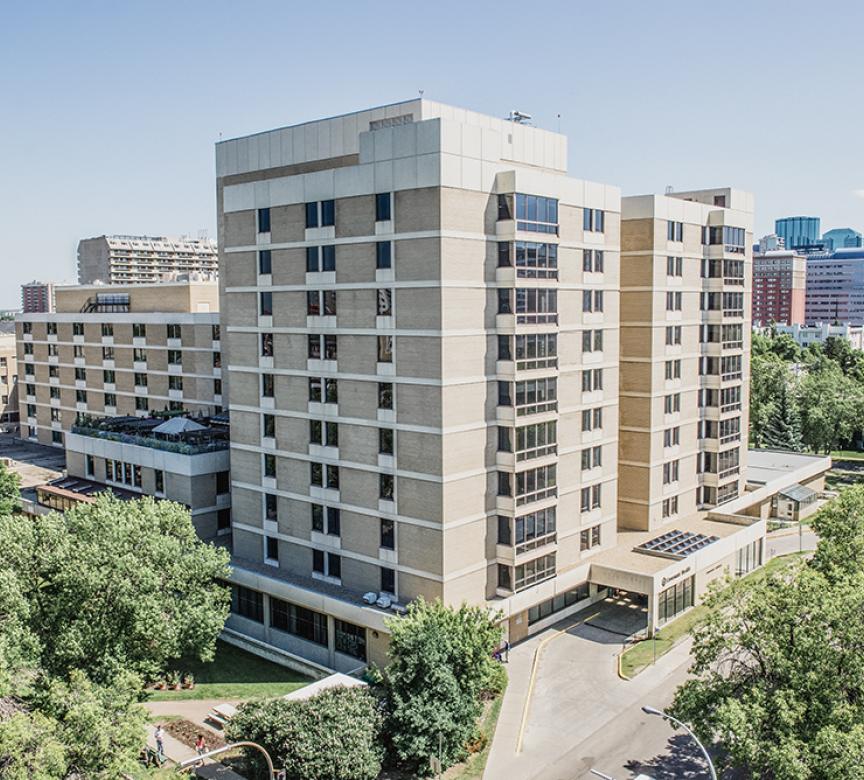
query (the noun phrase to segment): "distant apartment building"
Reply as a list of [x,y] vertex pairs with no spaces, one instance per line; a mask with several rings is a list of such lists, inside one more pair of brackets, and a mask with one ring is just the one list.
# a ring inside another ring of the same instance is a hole
[[121,235],[104,235],[80,240],[78,247],[78,284],[85,285],[98,283],[109,284],[147,284],[190,274],[214,275],[218,270],[218,256],[215,242],[209,239],[194,239],[186,237],[160,237]]
[[789,249],[801,249],[808,250],[822,248],[820,226],[821,221],[819,217],[807,216],[792,216],[775,220],[775,234],[784,240],[784,248]]
[[805,320],[806,324],[817,324],[822,323],[864,325],[864,248],[839,249],[831,253],[826,253],[810,255],[807,260]]
[[22,285],[21,292],[22,309],[23,313],[44,313],[54,311],[55,305],[55,283],[38,281],[35,280]]
[[838,249],[849,248],[858,248],[864,246],[864,239],[861,232],[848,228],[838,228],[827,231],[823,234],[822,239],[826,250],[830,252]]
[[842,325],[823,324],[809,325],[793,324],[795,325],[777,325],[772,329],[778,333],[788,334],[803,348],[815,343],[822,344],[829,338],[842,339],[848,341],[851,347],[858,350],[864,349],[864,327],[846,324]]
[[750,263],[753,211],[751,194],[724,189],[622,198],[621,314],[621,424],[620,429],[618,526],[627,529],[652,530],[730,501],[743,494],[747,445],[750,323]]
[[0,338],[0,424],[17,423],[19,418],[17,376],[18,366],[16,358],[16,339],[14,334],[2,334]]
[[784,250],[764,251],[753,255],[752,321],[756,324],[765,325],[775,323],[787,325],[804,324],[807,274],[807,257],[793,250]]
[[57,288],[55,313],[19,315],[16,322],[18,373],[20,381],[21,437],[62,447],[65,436],[80,417],[148,416],[163,411],[218,414],[223,408],[217,283],[201,283],[169,283],[107,288],[101,285]]
[[754,252],[758,250],[759,253],[763,253],[769,251],[785,249],[785,240],[775,234],[768,234],[759,239],[758,246],[754,246]]

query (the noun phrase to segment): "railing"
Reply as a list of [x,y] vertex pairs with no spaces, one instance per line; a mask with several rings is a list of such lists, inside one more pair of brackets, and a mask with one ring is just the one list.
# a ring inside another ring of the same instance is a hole
[[516,497],[516,505],[519,506],[548,498],[557,496],[557,486],[551,486],[526,494],[520,495]]
[[738,371],[734,372],[722,374],[721,379],[723,381],[730,381],[742,378],[742,371]]
[[722,480],[730,476],[735,475],[740,473],[740,466],[733,466],[735,467],[728,468],[718,473],[718,479]]
[[106,430],[85,426],[73,425],[71,429],[72,433],[85,436],[172,452],[185,455],[194,455],[228,449],[229,442],[223,439],[197,444],[170,441],[157,438]]
[[552,401],[543,402],[516,407],[516,412],[517,416],[526,416],[530,415],[557,411],[558,407],[557,400]]
[[738,341],[726,341],[722,342],[722,349],[743,349],[743,341]]
[[557,444],[551,444],[516,452],[516,461],[523,461],[541,457],[557,453]]
[[559,276],[557,268],[548,268],[516,267],[516,276],[519,278],[533,278],[552,279],[557,280]]
[[527,359],[518,359],[516,362],[516,370],[534,370],[546,368],[558,368],[558,363],[557,356],[551,357]]
[[732,434],[721,436],[719,440],[721,445],[730,443],[736,441],[740,441],[741,437],[740,431]]
[[721,405],[721,412],[726,412],[734,410],[740,410],[742,406],[741,401],[737,401]]
[[557,532],[554,532],[517,544],[515,548],[515,552],[517,556],[521,554],[556,542],[557,540]]
[[558,313],[522,313],[516,315],[517,324],[543,324],[545,323],[558,324]]

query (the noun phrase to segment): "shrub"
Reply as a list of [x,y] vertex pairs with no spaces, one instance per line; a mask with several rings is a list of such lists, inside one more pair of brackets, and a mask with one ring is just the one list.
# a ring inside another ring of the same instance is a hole
[[[380,774],[383,752],[380,743],[382,719],[379,703],[367,687],[341,687],[323,691],[310,699],[293,701],[281,698],[255,701],[243,705],[226,727],[228,741],[249,740],[261,744],[270,754],[277,768],[285,770],[289,780],[374,780]],[[248,751],[252,762],[261,762],[255,751]]]

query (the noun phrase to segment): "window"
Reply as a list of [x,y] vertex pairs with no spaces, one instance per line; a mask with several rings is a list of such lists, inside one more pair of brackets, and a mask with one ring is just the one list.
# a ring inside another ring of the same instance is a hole
[[588,392],[602,390],[603,384],[603,369],[590,369],[582,371],[582,392]]
[[61,431],[56,431],[52,431],[52,443],[59,444],[63,445],[63,435]]
[[674,394],[666,395],[664,398],[664,414],[670,414],[680,412],[680,406],[681,396],[679,392]]
[[680,427],[669,428],[664,430],[664,447],[677,446],[680,442]]
[[590,470],[602,466],[602,446],[596,446],[589,448],[583,449],[581,453],[581,467],[583,471]]
[[375,197],[376,221],[390,221],[392,217],[392,194],[388,192],[389,193],[378,193]]
[[665,519],[673,516],[678,513],[678,496],[674,496],[663,500],[662,505],[662,517]]
[[321,226],[333,226],[335,223],[335,200],[325,200],[320,202],[321,212]]
[[601,544],[600,524],[587,529],[583,529],[580,533],[580,550],[583,551],[589,550]]
[[336,316],[336,290],[307,290],[307,315],[312,316]]
[[325,271],[335,271],[335,245],[328,245],[320,247],[307,247],[306,254],[306,271],[312,273]]
[[59,367],[55,365],[49,365],[48,370],[49,378],[55,378],[59,379]]
[[683,258],[681,257],[667,256],[667,276],[672,277],[679,277],[683,276]]
[[583,249],[583,271],[588,272],[602,273],[604,269],[604,254],[603,250],[599,250]]
[[518,241],[513,244],[506,242],[498,242],[498,267],[508,267],[514,264],[512,255],[515,254],[515,265],[517,269],[517,276],[521,278],[558,278],[558,248],[556,244]]
[[393,409],[394,391],[394,387],[393,383],[388,383],[378,382],[378,409]]
[[355,625],[339,619],[334,619],[335,643],[335,649],[339,652],[353,657],[364,662],[367,660],[366,641],[366,630],[364,627]]
[[87,404],[87,391],[79,388],[76,392],[76,403],[82,403]]
[[392,305],[392,297],[393,291],[390,289],[377,289],[377,307],[376,312],[378,316],[392,316],[393,312]]
[[328,645],[328,636],[327,615],[295,605],[270,595],[270,621],[271,627],[325,647]]
[[555,464],[531,469],[516,473],[516,493],[517,505],[522,505],[530,502],[557,495],[557,468]]
[[278,539],[273,537],[265,537],[265,556],[267,560],[278,562],[279,558],[279,550]]
[[[102,323],[101,328],[101,333],[102,337],[113,337],[114,333],[113,324],[109,323]],[[56,333],[56,323],[49,323],[49,326],[53,326],[54,330],[53,331],[49,330],[49,333]]]
[[157,468],[154,472],[154,482],[155,492],[160,494],[165,492],[164,471]]
[[172,375],[168,377],[168,386],[170,390],[182,391],[183,387],[183,377],[181,376]]
[[385,567],[380,567],[380,591],[391,594],[395,594],[396,590],[395,583],[395,570]]
[[274,383],[274,374],[265,373],[261,375],[261,393],[262,397],[273,398],[275,394]]
[[221,351],[214,351],[212,354],[212,364],[214,368],[221,368],[222,363],[221,358]]
[[682,307],[682,293],[679,291],[666,291],[666,311],[681,311]]
[[671,221],[667,221],[667,240],[679,242],[683,241],[683,222]]
[[241,616],[259,623],[263,623],[263,594],[239,585],[233,585],[234,597],[232,606],[235,613]]
[[[521,230],[553,234],[558,234],[558,199],[540,196],[521,194],[516,193],[515,197],[517,229]],[[501,201],[499,195],[499,219],[510,218],[509,216],[501,217]],[[509,203],[504,208],[509,211]]]
[[[31,342],[24,342],[24,355],[34,355],[33,343]],[[82,348],[80,356],[77,352],[77,347],[81,345],[76,345],[76,357],[83,357],[83,350]]]
[[310,334],[308,337],[308,357],[312,359],[337,360],[337,335],[324,335]]
[[273,346],[273,333],[261,333],[261,357],[273,357],[274,353]]
[[602,290],[583,290],[583,312],[602,312],[603,310],[604,303]]
[[276,478],[276,457],[272,454],[264,454],[263,459],[263,476],[269,478]]
[[386,241],[376,243],[376,269],[388,269],[392,267],[392,242]]
[[106,346],[102,346],[102,355],[103,361],[110,360],[114,360],[115,354],[114,347]]
[[663,464],[663,485],[670,484],[679,480],[680,472],[680,460],[675,460]]
[[180,324],[174,323],[170,323],[166,325],[167,337],[169,339],[178,339],[178,340],[182,338],[182,328]]
[[394,501],[395,481],[395,477],[390,474],[379,474],[379,497],[384,500]]
[[325,422],[318,420],[310,420],[310,444],[316,444],[321,446],[338,447],[338,424],[334,422]]
[[[60,399],[61,395],[60,388],[52,385],[49,389],[49,395],[51,399]],[[35,395],[35,390],[34,393]]]
[[384,549],[395,550],[395,523],[392,519],[384,518],[380,518],[380,539],[379,546]]
[[605,232],[605,214],[604,210],[585,208],[583,211],[583,230],[591,232]]
[[385,428],[379,428],[379,454],[393,455],[394,451],[394,433],[393,429]]
[[306,228],[312,228],[335,225],[335,202],[332,200],[317,202],[310,202],[306,203]]
[[259,208],[257,211],[257,229],[259,233],[268,233],[271,231],[270,208]]
[[143,348],[133,348],[133,362],[138,363],[147,363],[147,350]]
[[25,334],[32,334],[32,323],[30,322],[23,322],[22,325],[22,333]]
[[[84,336],[84,323],[80,322],[74,322],[72,328],[73,332],[73,336]],[[28,330],[24,332],[29,332]]]
[[49,411],[51,412],[50,417],[52,422],[60,422],[62,418],[61,417],[61,413],[60,409],[53,408]]
[[182,350],[168,350],[167,355],[167,361],[169,365],[182,365]]
[[537,583],[555,576],[556,570],[555,563],[556,555],[552,553],[527,562],[519,565],[515,567],[515,579],[514,586],[516,591],[529,587]]
[[601,506],[602,485],[599,484],[582,488],[580,496],[581,498],[581,512],[588,512]]
[[681,326],[666,326],[665,331],[665,342],[667,346],[681,345],[682,330]]
[[602,429],[603,410],[601,406],[600,408],[582,410],[582,431],[584,432]]
[[667,380],[680,379],[681,375],[681,362],[680,358],[675,360],[669,360],[665,361],[665,379]]
[[104,405],[106,408],[111,407],[116,407],[117,404],[116,399],[116,395],[113,393],[104,393]]
[[47,344],[47,352],[48,356],[52,356],[55,357],[59,356],[58,345],[54,343]]
[[278,521],[278,499],[276,495],[270,494],[265,494],[264,498],[265,500],[265,519],[275,522]]
[[133,338],[146,338],[146,324],[140,323],[133,323]]
[[220,341],[221,337],[221,329],[219,324],[213,324],[211,327],[211,337],[212,341],[216,341],[216,342]]
[[515,308],[518,323],[528,324],[550,322],[557,322],[557,290],[537,288],[516,288],[515,293]]
[[273,312],[273,293],[269,291],[259,292],[259,316],[272,316]]
[[231,512],[230,508],[224,508],[217,511],[217,531],[223,531],[231,528]]
[[272,273],[272,255],[271,250],[262,250],[258,252],[258,274],[267,275]]
[[377,336],[377,361],[380,363],[393,363],[393,336],[390,335]]
[[313,571],[326,576],[337,578],[341,578],[341,557],[333,553],[326,553],[320,550],[313,550]]

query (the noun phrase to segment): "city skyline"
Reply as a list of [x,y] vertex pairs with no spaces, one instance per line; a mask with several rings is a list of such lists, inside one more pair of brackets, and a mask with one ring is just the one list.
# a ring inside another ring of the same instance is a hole
[[[58,4],[41,16],[23,5],[10,10],[0,59],[13,77],[1,82],[0,95],[12,121],[4,128],[0,156],[7,185],[0,196],[9,227],[0,254],[4,277],[0,309],[18,306],[21,284],[36,276],[50,280],[74,279],[78,239],[105,233],[216,235],[216,206],[212,187],[214,142],[268,127],[291,125],[343,110],[410,99],[422,89],[426,97],[504,117],[514,107],[532,114],[536,125],[571,137],[568,166],[572,176],[616,184],[627,196],[697,186],[706,181],[734,181],[756,195],[756,235],[772,232],[774,218],[795,214],[819,214],[824,228],[864,226],[863,165],[850,158],[859,107],[850,104],[842,123],[823,122],[814,114],[805,121],[781,123],[770,98],[777,83],[793,83],[825,105],[841,103],[846,74],[861,68],[861,50],[851,44],[863,10],[842,6],[847,24],[828,41],[809,39],[807,61],[776,57],[762,39],[787,40],[807,34],[806,17],[732,2],[721,25],[708,10],[675,2],[656,9],[630,3],[626,13],[587,8],[579,11],[577,25],[548,26],[546,13],[532,19],[500,7],[490,35],[478,38],[474,30],[488,22],[483,9],[445,3],[434,17],[394,4],[378,4],[374,15],[362,6],[335,3],[336,20],[323,35],[301,36],[284,46],[285,29],[316,29],[313,12],[262,2],[240,19],[228,4],[103,6],[101,14],[80,15]],[[541,32],[546,42],[527,67],[518,65],[519,53],[502,57],[500,40],[537,39]],[[394,31],[382,56],[369,47],[384,21]],[[220,111],[218,97],[231,92],[231,113]],[[553,3],[547,10],[568,19],[569,8]],[[488,72],[511,73],[511,77],[490,80]],[[710,61],[704,53],[713,49],[724,54]],[[705,145],[716,151],[706,162]],[[229,30],[233,49],[224,50]]]

